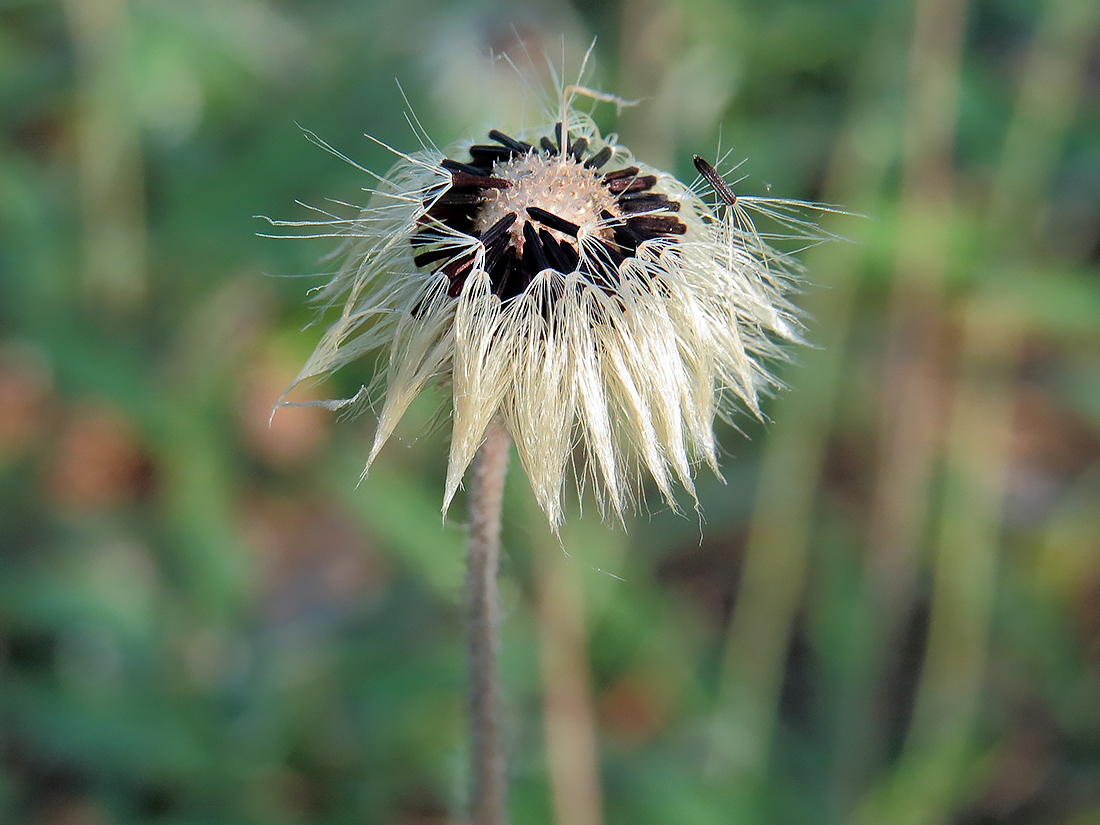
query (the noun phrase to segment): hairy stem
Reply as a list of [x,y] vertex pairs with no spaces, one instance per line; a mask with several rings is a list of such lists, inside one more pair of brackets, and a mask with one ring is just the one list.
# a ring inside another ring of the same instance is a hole
[[485,438],[475,457],[469,495],[469,531],[467,557],[466,606],[471,752],[471,825],[504,825],[506,821],[504,758],[501,743],[500,718],[500,690],[497,670],[498,636],[498,602],[497,575],[502,496],[510,442],[507,434],[499,421],[495,420],[488,428]]

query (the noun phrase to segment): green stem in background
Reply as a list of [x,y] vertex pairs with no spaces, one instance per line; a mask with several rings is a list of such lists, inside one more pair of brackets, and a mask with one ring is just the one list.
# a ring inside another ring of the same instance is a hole
[[474,459],[469,495],[469,527],[466,584],[466,615],[468,646],[469,718],[471,745],[471,786],[470,825],[503,825],[507,822],[504,754],[501,743],[500,692],[497,663],[499,644],[499,618],[497,577],[502,498],[510,440],[499,420],[493,420]]
[[146,251],[144,185],[139,125],[135,111],[129,70],[130,36],[126,0],[65,0],[64,6],[76,62],[77,105],[74,132],[83,233],[82,284],[85,293],[98,307],[112,312],[132,310],[143,302],[146,290]]
[[[708,766],[712,776],[726,782],[736,780],[749,789],[758,787],[766,771],[778,708],[779,685],[796,613],[803,596],[814,508],[829,436],[833,429],[845,356],[867,247],[847,243],[825,253],[819,248],[807,256],[807,269],[828,288],[810,292],[806,314],[814,320],[812,338],[817,348],[800,357],[801,366],[785,377],[798,390],[777,405],[761,461],[760,476],[741,581],[723,656]],[[896,12],[886,9],[866,54],[846,123],[831,160],[824,189],[825,200],[872,213],[867,199],[878,195],[894,155],[892,133],[879,115],[881,100],[895,94],[886,68],[892,59]]]
[[891,678],[902,662],[906,629],[912,620],[936,474],[944,440],[944,423],[950,403],[944,365],[950,325],[945,315],[945,283],[951,259],[951,236],[956,220],[952,156],[959,110],[960,69],[964,48],[967,0],[918,0],[914,2],[901,163],[902,176],[894,266],[888,310],[874,484],[868,521],[864,587],[871,599],[866,678],[866,704],[871,722],[854,733],[849,768],[857,776],[868,776],[888,751]]
[[1049,185],[1087,75],[1089,49],[1100,23],[1100,6],[1068,0],[1049,0],[1041,17],[1020,84],[1016,105],[986,213],[984,254],[977,271],[985,281],[963,306],[961,336],[944,456],[945,480],[935,551],[928,635],[910,728],[894,774],[870,794],[856,821],[924,824],[946,821],[959,800],[973,793],[976,772],[983,768],[982,743],[976,736],[988,663],[1000,557],[1004,500],[1011,461],[1015,376],[1034,308],[1017,303],[1002,274],[1019,268],[1038,270],[1041,263],[1028,245],[1049,192]]
[[[1007,293],[993,275],[967,304],[959,347],[959,364],[945,461],[947,472],[936,559],[928,643],[906,752],[916,752],[932,743],[971,732],[977,716],[991,625],[1003,503],[1009,467],[1014,378],[1029,322],[1028,307],[1011,306],[1003,297]],[[1043,202],[1086,75],[1089,46],[1100,23],[1097,7],[1064,0],[1050,0],[1040,21],[1023,77],[997,177],[993,181],[987,229],[987,272],[1000,273],[1013,265],[1005,252],[1031,233],[1035,206]]]

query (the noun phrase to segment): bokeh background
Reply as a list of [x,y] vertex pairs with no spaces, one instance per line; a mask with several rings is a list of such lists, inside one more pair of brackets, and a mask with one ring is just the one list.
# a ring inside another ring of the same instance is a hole
[[[440,394],[418,402],[364,484],[355,487],[373,425],[308,408],[268,412],[321,333],[305,292],[323,281],[332,240],[271,240],[255,215],[307,219],[302,203],[362,202],[368,176],[303,139],[307,128],[362,165],[385,172],[392,158],[363,132],[404,150],[417,148],[401,90],[437,144],[482,134],[493,105],[513,105],[518,87],[510,68],[485,56],[527,47],[573,69],[595,35],[590,84],[643,102],[621,113],[597,105],[594,116],[646,161],[692,180],[691,154],[747,159],[738,192],[832,202],[863,216],[823,215],[822,227],[851,239],[806,250],[807,346],[779,371],[791,389],[766,405],[769,422],[721,428],[725,482],[699,477],[703,519],[659,509],[611,530],[575,501],[560,544],[550,535],[518,469],[509,479],[504,530],[504,677],[513,822],[582,825],[1100,823],[1100,5],[1092,0],[631,0],[503,5],[432,0],[4,0],[0,5],[0,822],[45,825],[381,823],[433,825],[460,821],[467,785],[461,626],[462,506],[439,520],[448,428]],[[349,396],[372,376],[367,362],[315,389],[318,396]]]

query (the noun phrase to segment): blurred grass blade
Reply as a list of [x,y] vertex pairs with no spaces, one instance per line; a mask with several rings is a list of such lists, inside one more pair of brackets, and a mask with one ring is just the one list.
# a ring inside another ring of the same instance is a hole
[[146,249],[144,188],[138,124],[131,96],[129,30],[125,0],[67,0],[63,3],[76,56],[78,106],[74,115],[84,240],[82,287],[86,295],[108,310],[122,310],[141,302],[145,296]]
[[854,758],[858,771],[881,760],[889,702],[883,694],[888,677],[899,665],[904,632],[911,618],[923,537],[926,533],[932,482],[943,439],[942,422],[945,418],[942,367],[946,330],[943,302],[944,281],[951,256],[950,241],[955,215],[952,156],[955,142],[966,0],[917,0],[911,44],[895,267],[889,304],[886,354],[881,370],[882,391],[874,486],[870,505],[865,588],[873,604],[871,640],[868,646],[868,713],[871,719],[856,737]]
[[[802,356],[800,366],[785,377],[798,389],[778,404],[765,446],[741,582],[724,652],[715,716],[712,723],[709,770],[715,778],[761,777],[768,760],[782,672],[795,613],[802,598],[814,505],[829,435],[832,428],[865,249],[852,243],[814,249],[807,257],[806,267],[829,288],[814,291],[805,302],[814,327],[810,336],[818,348]],[[896,153],[893,135],[876,116],[883,98],[893,94],[888,69],[895,46],[896,20],[889,9],[882,16],[866,56],[846,126],[839,137],[823,191],[823,199],[857,210],[873,205]]]

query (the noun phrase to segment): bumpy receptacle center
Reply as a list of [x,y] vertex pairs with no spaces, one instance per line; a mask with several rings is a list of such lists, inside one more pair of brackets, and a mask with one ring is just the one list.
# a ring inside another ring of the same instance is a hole
[[[615,199],[601,181],[602,176],[598,171],[584,166],[569,156],[548,156],[532,153],[495,164],[492,175],[509,183],[507,188],[488,190],[483,204],[475,215],[475,228],[481,234],[510,214],[526,217],[530,206],[545,211],[579,227],[587,226],[599,236],[611,240],[612,234],[605,220],[600,229],[595,229],[602,211],[618,217]],[[524,219],[515,222],[510,229],[512,245],[522,254],[524,240],[523,227]],[[575,244],[577,240],[565,232],[550,227],[549,232],[558,240]]]
[[[469,146],[469,162],[446,158],[440,164],[451,176],[451,186],[425,200],[425,213],[417,221],[421,228],[411,235],[414,265],[445,275],[450,282],[447,295],[457,298],[478,261],[487,273],[494,293],[504,301],[521,294],[542,272],[577,273],[611,294],[617,288],[619,267],[643,243],[654,240],[671,242],[688,231],[678,215],[682,204],[659,189],[657,176],[632,165],[605,171],[616,156],[611,144],[594,150],[583,136],[570,140],[568,130],[559,122],[551,135],[542,136],[536,146],[491,129],[488,134],[493,143]],[[440,228],[480,241],[478,247],[460,246],[441,236]]]

